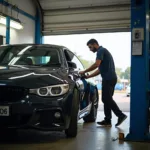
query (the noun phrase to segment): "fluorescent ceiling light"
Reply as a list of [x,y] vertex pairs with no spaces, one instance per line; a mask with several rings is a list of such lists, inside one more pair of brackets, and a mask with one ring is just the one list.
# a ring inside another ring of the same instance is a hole
[[0,22],[1,24],[5,24],[6,26],[6,18],[1,16],[0,17]]
[[[23,26],[21,25],[22,24],[13,20],[10,20],[10,27],[12,28],[19,29],[17,30],[23,29]],[[6,17],[0,16],[0,24],[6,25]]]
[[10,26],[13,28],[19,29],[17,30],[23,29],[23,25],[22,27],[21,23],[11,20],[10,22]]

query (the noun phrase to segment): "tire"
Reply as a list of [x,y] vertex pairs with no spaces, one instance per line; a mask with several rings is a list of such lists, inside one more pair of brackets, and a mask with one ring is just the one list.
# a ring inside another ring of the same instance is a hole
[[98,96],[97,92],[98,92],[96,88],[95,87],[94,93],[91,98],[92,104],[92,105],[91,109],[90,114],[83,118],[84,122],[88,123],[89,122],[95,122],[97,117],[98,102]]
[[65,133],[67,137],[76,137],[77,136],[78,128],[78,118],[79,104],[79,94],[77,89],[75,89],[74,92],[72,106],[71,118],[69,126],[69,128],[65,130]]

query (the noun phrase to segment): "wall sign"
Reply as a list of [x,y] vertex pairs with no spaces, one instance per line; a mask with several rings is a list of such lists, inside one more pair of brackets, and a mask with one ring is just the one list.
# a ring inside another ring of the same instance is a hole
[[143,47],[142,47],[144,39],[144,28],[133,28],[132,33],[132,55],[142,55]]

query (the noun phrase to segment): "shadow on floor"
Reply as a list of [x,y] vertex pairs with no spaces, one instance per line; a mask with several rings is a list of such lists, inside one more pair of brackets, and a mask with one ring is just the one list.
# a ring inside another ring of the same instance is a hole
[[[129,113],[125,113],[128,115],[128,119],[120,126],[116,128],[115,126],[114,126],[117,120],[116,121],[117,118],[113,115],[112,127],[107,127],[109,128],[98,126],[95,121],[95,123],[84,123],[83,120],[79,121],[78,126],[78,134],[76,138],[67,139],[64,132],[43,132],[32,130],[28,130],[24,131],[22,130],[17,133],[19,133],[17,137],[13,137],[6,134],[4,134],[0,133],[0,150],[61,150],[113,150],[150,150],[150,148],[149,144],[145,143],[140,143],[126,142],[118,140],[118,137],[119,133],[123,133],[127,134],[129,130]],[[102,120],[104,116],[102,112],[98,112],[98,116],[97,121],[98,121]]]
[[8,133],[0,137],[0,144],[18,144],[16,143],[22,144],[20,143],[25,144],[42,143],[46,143],[57,142],[59,140],[66,139],[65,133],[63,132],[44,132],[32,130],[21,130],[17,132],[17,135],[13,135],[9,134]]

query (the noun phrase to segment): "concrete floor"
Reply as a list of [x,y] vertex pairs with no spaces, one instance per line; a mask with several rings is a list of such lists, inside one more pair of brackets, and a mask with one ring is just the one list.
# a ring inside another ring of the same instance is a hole
[[[118,134],[119,132],[123,132],[123,133],[127,134],[129,129],[129,117],[126,120],[119,128],[115,128],[114,126],[117,120],[117,119],[114,115],[113,118],[113,127],[111,128],[107,128],[101,127],[99,126],[95,123],[84,124],[82,120],[79,121],[78,137],[72,139],[68,139],[66,138],[64,133],[56,132],[50,132],[28,131],[21,131],[20,130],[18,139],[14,139],[8,138],[4,140],[1,139],[3,139],[3,135],[0,136],[1,137],[0,144],[0,150],[61,150],[113,150],[150,150],[150,147],[148,143],[129,143],[117,140]],[[97,121],[98,121],[104,118],[103,112],[99,111]],[[128,115],[129,116],[129,113],[125,113]],[[115,141],[112,139],[116,139]]]

